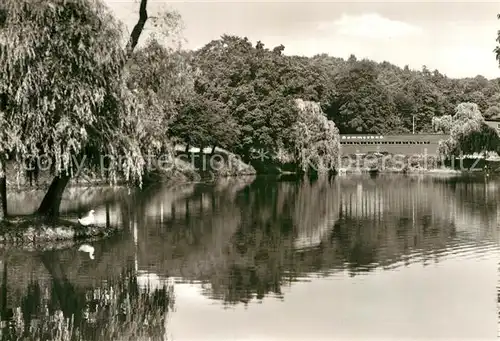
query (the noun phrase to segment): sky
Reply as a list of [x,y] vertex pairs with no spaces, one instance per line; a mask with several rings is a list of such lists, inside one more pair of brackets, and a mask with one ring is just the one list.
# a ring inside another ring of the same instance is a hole
[[[346,59],[353,53],[358,59],[367,58],[380,62],[387,61],[402,67],[406,65],[413,69],[421,69],[424,64],[431,70],[436,69],[450,77],[472,77],[482,75],[490,79],[500,77],[500,69],[493,52],[500,23],[496,16],[500,11],[500,2],[433,2],[429,1],[411,2],[395,1],[375,2],[350,2],[238,1],[225,2],[219,1],[174,1],[150,0],[148,7],[150,16],[162,9],[175,9],[182,15],[187,48],[198,48],[224,34],[246,36],[253,42],[260,40],[269,48],[282,44],[286,47],[284,53],[310,56],[323,53]],[[104,0],[130,32],[138,17],[139,0]]]

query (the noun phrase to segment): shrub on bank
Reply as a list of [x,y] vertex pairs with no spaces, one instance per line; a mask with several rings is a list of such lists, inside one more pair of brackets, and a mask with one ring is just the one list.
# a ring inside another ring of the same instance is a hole
[[201,152],[198,148],[192,148],[187,152],[182,148],[176,151],[176,156],[192,169],[202,176],[224,177],[227,176],[238,176],[255,175],[257,172],[254,167],[243,162],[239,156],[221,148],[216,148],[212,151],[209,147]]

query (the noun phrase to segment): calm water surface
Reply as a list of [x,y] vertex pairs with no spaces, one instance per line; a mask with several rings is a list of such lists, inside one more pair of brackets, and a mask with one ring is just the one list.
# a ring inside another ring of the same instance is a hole
[[[110,188],[68,190],[62,209],[67,217],[76,219],[79,213],[95,208],[99,224],[110,224],[123,228],[118,235],[103,241],[91,243],[95,248],[95,260],[78,250],[78,246],[45,252],[0,249],[2,340],[218,340],[313,340],[495,339],[498,333],[499,309],[498,277],[500,206],[500,179],[385,176],[374,178],[359,176],[300,182],[287,182],[264,178],[229,179],[212,184],[189,185],[173,188],[155,188],[136,193]],[[43,193],[10,194],[10,214],[27,214],[35,210]]]

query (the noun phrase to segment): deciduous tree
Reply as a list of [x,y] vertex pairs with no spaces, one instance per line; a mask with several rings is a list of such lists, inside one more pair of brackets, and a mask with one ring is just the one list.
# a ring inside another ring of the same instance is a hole
[[179,114],[172,123],[169,128],[169,134],[174,138],[179,139],[188,146],[194,146],[204,148],[208,146],[217,147],[230,148],[239,136],[239,129],[235,121],[227,111],[227,108],[221,103],[195,93],[182,107]]
[[287,57],[277,52],[282,51],[282,46],[278,51],[266,49],[262,43],[255,46],[246,38],[225,35],[221,39],[210,42],[197,52],[195,60],[203,76],[196,89],[198,93],[206,98],[222,103],[238,125],[241,133],[234,143],[233,151],[242,155],[245,161],[249,162],[251,152],[257,150],[275,153],[284,139],[288,139],[291,127],[296,120],[297,111],[292,98],[287,96],[284,86],[284,80],[290,73],[290,68],[287,62]]
[[376,66],[373,62],[365,61],[360,62],[352,62],[352,65],[345,71],[339,75],[335,81],[335,88],[336,94],[334,107],[338,108],[337,112],[329,111],[329,118],[334,121],[339,128],[344,133],[385,133],[400,126],[399,117],[395,115],[394,103],[387,90],[379,83]]
[[[162,44],[158,37],[153,37],[144,46],[133,53],[127,65],[127,86],[137,97],[141,105],[141,111],[136,118],[137,122],[134,138],[138,140],[142,150],[149,155],[169,150],[171,146],[167,131],[171,122],[175,120],[181,109],[183,103],[187,101],[192,97],[194,76],[190,60],[190,54],[181,50],[179,46],[166,43]],[[179,21],[168,21],[168,25],[180,26]],[[162,31],[170,31],[175,28],[162,28]],[[169,12],[161,15],[170,16]],[[175,36],[171,39],[176,40]]]
[[314,102],[297,99],[295,102],[299,111],[297,122],[293,126],[292,134],[293,148],[289,153],[283,155],[288,157],[281,161],[293,162],[297,165],[300,171],[305,172],[312,170],[322,173],[336,170],[339,150],[339,131],[333,121],[328,120],[318,103]]
[[498,133],[492,128],[486,124],[482,115],[478,108],[477,104],[473,103],[462,103],[457,106],[455,115],[450,119],[441,120],[447,122],[441,126],[449,125],[449,132],[450,136],[447,140],[440,141],[439,149],[439,153],[448,157],[452,157],[462,154],[466,154],[483,153],[489,151],[497,151],[500,144],[500,139]]
[[[5,17],[0,33],[0,91],[6,98],[3,117],[9,124],[7,144],[9,153],[20,163],[26,158],[47,155],[51,158],[56,176],[41,204],[38,212],[49,217],[57,217],[63,192],[74,170],[74,158],[81,160],[86,155],[86,162],[98,162],[99,156],[105,154],[126,160],[118,166],[127,179],[141,179],[144,161],[137,142],[127,137],[132,117],[136,111],[135,101],[130,100],[131,93],[126,88],[122,75],[127,56],[136,44],[141,30],[135,29],[126,50],[121,45],[121,25],[100,0],[69,1],[59,0],[6,0],[0,5]],[[142,0],[141,5],[141,21],[143,17],[147,0]]]

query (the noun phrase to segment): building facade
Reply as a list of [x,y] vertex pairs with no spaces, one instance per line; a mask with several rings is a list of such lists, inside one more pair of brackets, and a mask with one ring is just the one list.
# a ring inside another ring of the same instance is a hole
[[500,134],[500,120],[485,120],[485,123],[489,126],[494,129]]
[[448,138],[448,134],[414,134],[392,135],[357,134],[340,134],[341,154],[372,153],[374,152],[396,154],[427,154],[432,155],[437,153],[439,141]]

